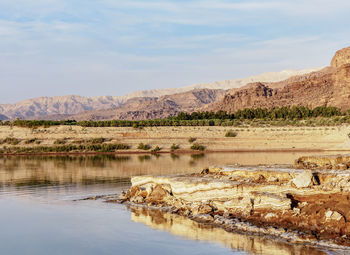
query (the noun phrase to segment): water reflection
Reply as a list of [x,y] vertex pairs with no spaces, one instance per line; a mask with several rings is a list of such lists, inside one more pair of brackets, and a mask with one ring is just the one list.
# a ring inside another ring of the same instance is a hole
[[226,247],[230,248],[235,251],[243,251],[250,254],[275,255],[299,255],[303,254],[314,255],[324,255],[328,253],[316,248],[290,244],[272,239],[257,236],[243,235],[243,234],[227,232],[220,228],[214,228],[207,225],[201,224],[181,216],[176,215],[153,210],[148,210],[140,208],[131,208],[131,219],[135,222],[142,223],[154,229],[170,232],[172,234],[193,240],[208,242],[215,242],[220,243]]
[[[77,212],[78,205],[67,209],[67,201],[90,196],[119,193],[130,186],[130,177],[137,175],[157,175],[180,174],[198,172],[211,165],[224,165],[239,164],[246,165],[269,164],[290,164],[300,156],[315,153],[213,153],[192,155],[184,154],[162,154],[157,157],[153,155],[107,155],[85,156],[42,156],[0,157],[0,218],[4,221],[0,224],[7,229],[15,227],[13,238],[8,237],[8,231],[4,232],[0,239],[17,240],[17,235],[23,231],[23,225],[16,222],[21,218],[25,224],[34,224],[24,229],[30,229],[40,241],[53,228],[60,230],[61,223],[57,220],[63,211],[66,216],[62,221],[68,226],[77,225],[77,233],[67,239],[70,243],[77,236],[81,236],[80,229],[90,225],[96,224],[91,233],[101,226],[106,228],[103,232],[97,234],[100,238],[108,240],[111,236],[108,231],[115,219],[103,220],[109,211],[90,216],[83,222],[79,221],[81,213],[90,213],[90,209],[83,207]],[[165,230],[175,235],[202,241],[212,241],[220,243],[235,250],[245,251],[254,254],[325,254],[315,249],[302,247],[294,247],[288,244],[262,238],[229,233],[221,229],[214,229],[175,215],[162,214],[158,212],[132,211],[132,219],[137,222],[141,222],[156,229]],[[132,244],[143,251],[142,245],[162,249],[167,248],[177,255],[181,252],[168,246],[171,241],[177,243],[173,247],[178,247],[178,241],[169,238],[164,241],[164,248],[159,248],[158,240],[151,240],[156,246],[140,242],[128,236]],[[126,226],[113,233],[123,239],[130,229],[129,223],[122,219]],[[63,247],[55,242],[57,235],[55,231],[48,241],[52,247]],[[118,220],[120,216],[120,209],[110,214]],[[79,245],[71,244],[65,248],[82,249]],[[7,223],[8,217],[14,215],[12,223]],[[31,217],[36,220],[28,220],[28,212],[32,212]],[[137,232],[128,233],[133,236],[144,234]],[[103,250],[106,246],[100,242],[99,248]],[[111,244],[107,245],[109,250],[115,243],[114,239]],[[74,220],[70,220],[71,215],[79,215]],[[8,200],[14,202],[14,207],[9,206]],[[46,204],[50,205],[51,210],[45,210]],[[25,254],[24,248],[20,252],[12,254]],[[28,236],[24,235],[21,240],[27,240]],[[41,247],[44,241],[34,247]],[[45,218],[48,223],[41,224]],[[78,254],[61,252],[61,254]],[[88,244],[95,242],[88,240]],[[67,237],[64,233],[61,238]],[[127,248],[131,247],[128,242]],[[55,212],[61,209],[60,213]],[[31,240],[36,244],[36,240]],[[201,247],[206,246],[201,243]]]
[[40,156],[0,157],[0,185],[2,192],[8,187],[26,188],[24,187],[41,187],[69,185],[81,185],[83,186],[100,184],[107,185],[128,185],[130,181],[130,176],[141,175],[156,175],[179,174],[198,172],[211,165],[220,165],[241,164],[246,165],[269,164],[291,164],[297,158],[302,155],[313,154],[313,153],[289,153],[224,153],[196,154],[190,155],[186,154],[176,155],[178,154],[146,155],[106,155],[84,156]]

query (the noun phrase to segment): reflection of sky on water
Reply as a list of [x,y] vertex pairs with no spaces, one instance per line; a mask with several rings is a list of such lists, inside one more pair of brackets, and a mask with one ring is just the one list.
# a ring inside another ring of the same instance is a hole
[[[33,254],[37,255],[48,254],[163,254],[232,254],[231,246],[217,239],[212,242],[208,239],[198,237],[193,239],[189,236],[179,235],[166,229],[137,223],[132,221],[130,213],[124,206],[113,204],[106,204],[99,201],[71,201],[75,199],[95,195],[120,193],[130,186],[130,177],[136,175],[154,175],[179,174],[197,172],[211,165],[248,164],[252,165],[266,163],[292,163],[296,158],[305,153],[214,153],[212,154],[180,155],[160,155],[156,157],[152,155],[92,156],[54,157],[50,156],[32,157],[0,157],[0,254]],[[246,254],[237,251],[232,247],[235,254]]]

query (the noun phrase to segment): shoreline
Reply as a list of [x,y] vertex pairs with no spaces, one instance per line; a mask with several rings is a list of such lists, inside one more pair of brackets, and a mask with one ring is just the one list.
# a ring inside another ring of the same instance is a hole
[[291,149],[264,149],[260,150],[209,150],[199,151],[189,150],[167,151],[149,152],[151,151],[127,151],[105,152],[55,152],[49,153],[51,152],[45,153],[0,153],[0,157],[9,156],[59,156],[90,155],[156,155],[169,154],[180,155],[184,154],[189,155],[187,154],[195,155],[215,153],[250,153],[248,152],[255,153],[272,153],[277,152],[281,153],[300,152],[316,152],[314,153],[321,152],[349,152],[350,154],[350,149]]
[[[348,156],[341,158],[337,156],[303,157],[296,161],[296,166],[261,166],[210,167],[198,173],[170,176],[136,176],[131,179],[132,184],[129,190],[118,199],[111,201],[133,206],[152,209],[179,215],[195,221],[223,228],[228,232],[240,231],[277,237],[289,242],[306,244],[331,248],[345,248],[350,251],[350,208],[349,199],[350,185],[347,181],[350,177]],[[303,164],[306,168],[300,168]]]

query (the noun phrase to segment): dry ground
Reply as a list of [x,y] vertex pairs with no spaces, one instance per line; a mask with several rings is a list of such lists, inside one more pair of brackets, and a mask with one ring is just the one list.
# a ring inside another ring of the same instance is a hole
[[[172,144],[177,144],[181,147],[179,151],[189,151],[192,144],[188,141],[190,137],[198,139],[194,142],[205,146],[207,151],[248,151],[291,150],[350,150],[350,140],[348,136],[350,132],[350,126],[326,127],[283,127],[253,128],[209,127],[147,127],[143,129],[112,127],[92,127],[86,128],[78,126],[58,126],[46,128],[39,128],[33,129],[16,127],[0,126],[0,140],[8,137],[20,139],[21,141],[17,146],[40,146],[35,144],[26,144],[25,142],[30,139],[35,138],[39,140],[41,146],[52,146],[57,139],[65,139],[67,144],[73,143],[74,141],[83,139],[102,138],[112,139],[108,143],[124,143],[131,146],[130,152],[135,152],[139,143],[149,144],[153,147],[158,146],[162,148],[162,151],[169,151]],[[232,130],[237,133],[237,137],[225,137],[225,132]],[[7,144],[1,144],[0,146],[12,146]]]

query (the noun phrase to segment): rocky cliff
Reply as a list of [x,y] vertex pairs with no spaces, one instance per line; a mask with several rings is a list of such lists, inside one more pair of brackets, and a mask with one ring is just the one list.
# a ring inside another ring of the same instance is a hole
[[331,66],[315,72],[305,75],[294,77],[278,83],[255,83],[249,84],[238,90],[230,90],[221,101],[217,102],[208,108],[211,110],[225,110],[231,112],[244,108],[249,108],[264,107],[268,108],[286,106],[303,105],[307,105],[311,107],[324,106],[335,106],[345,110],[350,109],[350,47],[341,50],[337,52],[331,62]]

